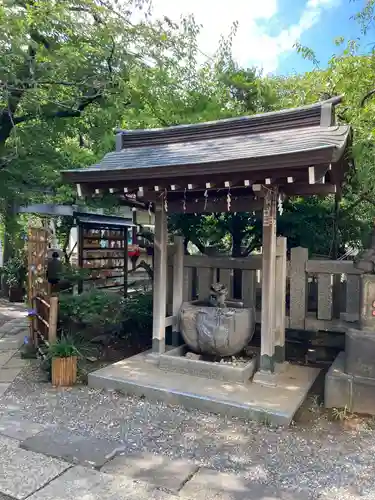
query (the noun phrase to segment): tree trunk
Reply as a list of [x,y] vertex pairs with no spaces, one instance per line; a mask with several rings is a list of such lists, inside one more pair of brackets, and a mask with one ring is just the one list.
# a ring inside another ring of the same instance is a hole
[[10,201],[6,200],[5,204],[4,223],[4,236],[3,259],[3,264],[5,264],[14,254],[15,249],[13,241],[12,243],[12,236],[14,232],[14,228],[16,212],[14,203]]

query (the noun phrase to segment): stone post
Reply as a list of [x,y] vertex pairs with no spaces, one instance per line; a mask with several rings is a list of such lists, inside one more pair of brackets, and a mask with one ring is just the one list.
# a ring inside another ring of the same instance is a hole
[[276,275],[275,292],[276,299],[275,310],[275,361],[278,363],[285,363],[285,326],[286,304],[286,294],[287,254],[287,239],[284,237],[278,237],[277,240]]
[[308,250],[301,247],[296,247],[291,249],[290,289],[290,328],[303,330],[305,327],[305,319],[307,308],[307,295],[308,293],[307,284],[306,263],[308,259]]

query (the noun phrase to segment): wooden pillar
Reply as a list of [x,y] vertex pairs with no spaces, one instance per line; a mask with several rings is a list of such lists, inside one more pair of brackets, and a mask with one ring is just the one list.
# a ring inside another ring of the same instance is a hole
[[172,346],[179,346],[179,314],[183,299],[184,275],[184,239],[180,236],[175,236],[174,239],[173,273],[173,287],[172,312],[173,316],[172,335]]
[[165,331],[166,309],[167,260],[167,218],[163,205],[156,207],[155,214],[154,254],[154,272],[153,295],[153,332],[152,349],[154,354],[160,354],[165,352]]
[[274,372],[275,362],[275,306],[276,302],[275,298],[276,282],[275,276],[276,266],[276,219],[277,189],[267,189],[264,196],[263,219],[262,254],[262,300],[261,323],[261,350],[260,371]]
[[275,295],[276,299],[275,318],[275,362],[280,363],[284,363],[285,359],[285,326],[286,304],[286,289],[287,267],[287,239],[284,237],[278,237],[276,245],[277,250],[276,263],[276,272]]
[[128,263],[129,259],[128,246],[128,227],[125,227],[123,231],[123,235],[124,241],[123,245],[124,255],[124,261],[123,272],[124,276],[123,281],[123,293],[124,297],[127,297],[128,291]]
[[[79,222],[78,221],[77,232],[77,237],[78,235],[77,241],[78,265],[79,269],[83,269],[84,242],[85,241],[84,234],[84,229],[81,223]],[[83,291],[83,286],[84,284],[82,278],[78,283],[78,292],[80,295]]]

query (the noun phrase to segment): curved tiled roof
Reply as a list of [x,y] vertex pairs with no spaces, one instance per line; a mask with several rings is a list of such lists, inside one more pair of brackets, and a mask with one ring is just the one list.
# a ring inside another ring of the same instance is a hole
[[342,100],[338,97],[330,100],[303,107],[258,115],[221,120],[203,123],[174,126],[166,128],[128,131],[118,131],[117,151],[109,153],[97,164],[85,169],[67,171],[63,173],[65,178],[76,183],[84,183],[97,186],[101,183],[126,182],[127,187],[144,185],[162,180],[166,183],[173,178],[191,178],[196,176],[203,182],[203,176],[224,175],[244,177],[248,179],[262,178],[257,173],[276,178],[294,174],[289,172],[319,165],[338,164],[345,153],[350,137],[350,125],[334,125],[334,106]]
[[298,129],[283,130],[258,134],[246,135],[188,142],[184,142],[127,148],[117,152],[108,153],[100,163],[83,171],[101,170],[134,169],[200,164],[237,160],[262,158],[309,151],[332,150],[331,162],[335,162],[346,143],[349,131],[349,126],[337,126],[325,128],[318,126]]

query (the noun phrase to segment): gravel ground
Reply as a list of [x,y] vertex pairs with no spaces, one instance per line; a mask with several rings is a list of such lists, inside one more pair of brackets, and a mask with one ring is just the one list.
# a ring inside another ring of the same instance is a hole
[[244,421],[163,404],[150,403],[143,399],[122,396],[115,392],[104,392],[88,388],[84,386],[58,390],[41,380],[43,376],[35,365],[30,365],[0,400],[0,415],[11,414],[38,422],[56,423],[86,435],[114,438],[127,445],[130,450],[145,450],[174,457],[185,457],[193,460],[198,464],[222,471],[234,472],[261,482],[308,491],[313,498],[321,498],[347,500],[375,500],[375,432],[366,425],[347,430],[319,415],[319,410],[315,407],[314,422],[304,425],[298,424],[289,429],[271,428],[249,421]]

